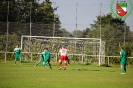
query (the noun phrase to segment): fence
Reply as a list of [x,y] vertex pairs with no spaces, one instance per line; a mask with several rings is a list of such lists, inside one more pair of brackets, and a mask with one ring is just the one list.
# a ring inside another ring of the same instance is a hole
[[[97,56],[91,55],[76,54],[70,54],[69,58],[70,58],[71,63],[75,63],[76,62],[84,64],[97,64],[98,60],[97,62],[98,59],[95,59],[93,58]],[[39,53],[35,53],[34,51],[34,53],[30,52],[31,53],[27,52],[22,52],[22,57],[23,55],[22,60],[24,62],[37,62],[39,59]],[[109,66],[115,65],[119,65],[120,63],[120,56],[105,56],[105,63],[100,65],[104,65]],[[14,60],[11,58],[15,58],[10,55],[14,52],[0,52],[1,58],[0,56],[0,61],[4,62],[2,61],[6,62],[4,63]],[[56,63],[57,63],[59,58],[57,53],[50,53],[52,54],[51,58],[51,62]],[[129,66],[133,64],[133,57],[127,57],[127,65],[129,65]],[[76,56],[78,57],[74,58],[72,57]],[[28,57],[30,54],[30,58]]]
[[[69,58],[70,58],[72,62],[76,62],[87,63],[92,63],[93,62],[97,64],[98,63],[98,59],[96,57],[100,56],[98,55],[93,55],[79,54],[69,54]],[[38,61],[40,57],[39,56],[40,54],[36,52],[22,52],[22,61],[25,62],[33,62]],[[0,60],[1,61],[7,62],[8,61],[13,61],[14,60],[14,56],[12,56],[13,52],[0,52],[1,57]],[[54,62],[58,62],[59,56],[58,58],[58,53],[51,53],[51,61]],[[94,58],[95,56],[95,60]]]
[[[122,57],[118,56],[106,56],[105,59],[106,62],[104,62],[108,65],[107,66],[115,65],[119,65],[120,63],[120,58]],[[127,57],[127,63],[125,64],[129,65],[132,65],[133,63],[133,57]],[[115,61],[112,61],[113,60]]]

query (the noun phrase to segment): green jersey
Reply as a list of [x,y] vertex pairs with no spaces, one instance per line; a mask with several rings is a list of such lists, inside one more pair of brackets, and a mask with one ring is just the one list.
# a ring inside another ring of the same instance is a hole
[[14,51],[15,55],[19,55],[21,52],[22,51],[21,48],[15,48]]
[[40,53],[41,57],[45,59],[46,58],[50,57],[50,52],[46,50],[45,51]]
[[21,50],[22,52],[21,48],[15,48],[14,51],[16,60],[17,59],[22,57],[21,54]]
[[41,58],[45,58],[44,57],[43,53],[45,52],[41,52],[40,54]]
[[121,58],[120,65],[125,66],[126,64],[126,52],[123,50],[121,50],[120,53]]
[[50,60],[50,55],[51,55],[49,51],[47,50],[43,52],[43,54],[44,58],[48,60],[49,58]]
[[120,53],[121,59],[126,59],[126,52],[123,50],[121,50]]
[[44,66],[43,64],[44,68],[46,68],[46,64],[48,61],[48,63],[51,69],[50,58],[51,54],[50,53],[48,50],[46,50],[43,52],[44,60]]

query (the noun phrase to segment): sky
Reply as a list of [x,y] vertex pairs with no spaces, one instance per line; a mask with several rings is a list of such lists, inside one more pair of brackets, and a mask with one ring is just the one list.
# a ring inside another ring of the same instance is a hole
[[[58,7],[57,11],[54,13],[58,14],[59,18],[61,22],[61,28],[65,28],[67,31],[72,32],[75,30],[81,30],[81,31],[86,29],[87,28],[91,28],[90,24],[94,24],[94,20],[96,21],[97,19],[96,18],[100,13],[101,12],[101,16],[105,15],[112,12],[110,10],[110,5],[113,0],[49,0],[55,4],[51,5],[54,7]],[[128,26],[130,26],[130,30],[133,31],[133,12],[132,12],[129,17],[127,17],[125,21]],[[129,0],[122,0],[127,2],[127,14],[130,10]],[[121,0],[115,0],[115,1],[113,5],[113,10],[115,10],[115,3],[118,1],[123,1]],[[40,3],[44,1],[45,0],[40,0]],[[133,3],[133,0],[131,0],[132,1]],[[77,27],[76,25],[77,23]]]

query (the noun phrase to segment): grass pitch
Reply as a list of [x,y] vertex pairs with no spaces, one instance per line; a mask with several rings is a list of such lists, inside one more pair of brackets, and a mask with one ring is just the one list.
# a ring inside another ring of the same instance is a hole
[[[102,67],[91,65],[72,64],[68,66],[66,70],[59,70],[57,63],[52,63],[52,71],[47,65],[47,68],[43,70],[42,63],[37,67],[34,67],[35,63],[23,63],[21,66],[17,61],[17,65],[14,65],[13,62],[9,62],[5,63],[4,62],[0,62],[0,88],[133,88],[133,68],[127,68],[127,72],[125,75],[121,75],[120,72],[120,68],[118,67]],[[78,67],[78,71],[77,69]]]

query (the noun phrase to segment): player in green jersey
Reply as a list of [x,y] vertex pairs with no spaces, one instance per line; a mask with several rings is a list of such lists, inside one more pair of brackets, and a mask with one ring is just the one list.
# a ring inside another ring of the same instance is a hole
[[126,53],[123,49],[123,47],[120,47],[120,51],[121,49],[120,54],[121,58],[120,62],[121,74],[125,74],[126,72],[126,62],[127,58],[126,57]]
[[[20,63],[22,63],[21,57],[22,58],[21,51],[23,50],[19,46],[18,44],[16,46],[14,50],[14,53],[12,54],[12,57],[14,55],[15,61],[14,61],[14,64],[16,64],[16,59],[20,59]],[[14,54],[15,54],[15,55]]]
[[40,59],[39,60],[34,67],[38,66],[41,62],[44,62],[44,58],[43,54],[45,50],[44,51],[40,53]]
[[43,54],[44,56],[44,65],[43,63],[45,69],[46,67],[46,66],[47,61],[51,70],[52,68],[50,62],[50,57],[51,55],[49,51],[48,52],[48,48],[45,48],[45,50]]
[[43,67],[46,68],[46,63],[48,62],[49,65],[52,70],[52,68],[50,62],[50,51],[49,53],[48,48],[44,48],[44,51],[40,53],[40,59],[36,65],[34,67],[38,66],[39,63],[43,62]]

